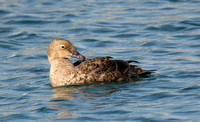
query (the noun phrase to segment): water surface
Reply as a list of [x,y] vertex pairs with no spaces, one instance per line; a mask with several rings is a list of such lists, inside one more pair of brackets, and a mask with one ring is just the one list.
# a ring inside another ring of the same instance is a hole
[[[77,0],[62,0],[58,1],[38,0],[31,1],[11,0],[1,0],[0,3],[0,99],[0,121],[105,121],[200,121],[200,25],[200,0],[142,0],[117,0],[113,1],[109,0],[85,0],[81,1]],[[136,82],[114,83],[104,83],[87,85],[52,88],[49,82],[49,70],[50,66],[48,62],[46,52],[49,42],[55,38],[63,38],[68,39],[77,47],[79,51],[88,58],[99,56],[113,56],[114,59],[135,60],[140,62],[138,65],[145,69],[157,69],[156,73],[150,77],[140,79]]]

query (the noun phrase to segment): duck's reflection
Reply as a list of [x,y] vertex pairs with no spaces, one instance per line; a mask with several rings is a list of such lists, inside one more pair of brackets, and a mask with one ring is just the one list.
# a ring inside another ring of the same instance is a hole
[[106,87],[103,85],[97,84],[99,85],[90,85],[76,86],[62,87],[58,88],[54,88],[51,90],[55,93],[52,95],[51,106],[51,108],[54,109],[58,110],[59,113],[57,115],[58,118],[78,118],[79,116],[80,111],[86,109],[95,109],[102,108],[106,105],[111,103],[109,101],[110,97],[109,96],[115,92],[120,90],[118,89],[120,88],[107,85]]

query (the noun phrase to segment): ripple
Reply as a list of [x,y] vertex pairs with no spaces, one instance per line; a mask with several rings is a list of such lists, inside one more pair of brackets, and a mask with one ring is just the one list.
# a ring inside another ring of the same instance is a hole
[[94,39],[83,39],[82,41],[85,45],[90,46],[91,46],[92,43],[93,47],[99,48],[104,47],[110,46],[111,45],[115,43],[114,41],[102,41]]
[[15,24],[13,25],[18,24],[26,24],[24,25],[31,24],[35,24],[33,25],[40,24],[47,24],[51,22],[40,20],[11,20],[4,23],[5,24]]
[[161,54],[167,54],[171,52],[164,50],[155,50],[153,51],[152,52],[152,53]]
[[157,100],[164,99],[170,97],[170,98],[174,96],[173,95],[168,93],[169,92],[161,92],[159,93],[155,93],[143,96],[140,98],[147,100],[147,101],[150,100],[150,101],[153,100]]
[[154,26],[146,28],[147,30],[160,31],[165,31],[169,32],[180,31],[187,29],[187,27],[181,26],[167,25],[162,25],[159,27],[154,27]]
[[97,114],[101,115],[105,115],[103,114],[107,115],[108,113],[113,114],[123,114],[121,113],[125,114],[130,113],[129,111],[121,110],[108,110],[110,111],[105,111],[97,112]]
[[74,29],[70,29],[69,31],[74,33],[75,32],[80,32],[87,31],[87,29],[85,28],[72,28]]
[[21,37],[25,37],[29,34],[27,32],[23,31],[19,32],[14,32],[9,35],[9,38],[14,38]]
[[41,113],[50,113],[54,111],[58,111],[55,109],[54,109],[46,107],[41,107],[37,109],[34,111]]
[[81,41],[88,42],[98,42],[100,40],[94,39],[85,39]]
[[[8,50],[18,50],[20,48],[16,48],[18,47],[13,44],[16,44],[11,42],[11,41],[6,42],[0,41],[1,43],[0,44],[0,48]],[[17,43],[17,45],[21,45],[19,44]]]
[[141,45],[145,47],[150,47],[156,45],[157,43],[157,41],[149,41],[151,42],[147,42],[143,44]]
[[162,10],[173,10],[177,8],[170,7],[166,7],[161,9]]
[[200,73],[199,75],[200,71],[181,71],[174,74],[177,78],[187,78],[200,77]]
[[[37,88],[33,87],[30,87],[24,84],[20,84],[20,85],[17,86],[19,87],[14,88],[14,90],[19,91],[25,91],[23,92],[31,91]],[[27,100],[27,96],[24,95],[20,97],[21,100],[21,97],[25,96]],[[23,99],[24,99],[24,98],[23,97]]]
[[0,14],[1,16],[4,15],[11,13],[9,11],[1,10],[0,9]]
[[11,27],[0,27],[0,33],[8,33],[13,31],[15,29]]
[[120,38],[130,38],[139,36],[139,34],[118,34],[114,36],[111,37]]
[[182,21],[179,23],[186,24],[194,26],[200,26],[200,21],[199,23],[200,18],[199,20],[194,21],[188,20]]
[[70,23],[72,21],[68,20],[64,20],[60,21],[55,22],[61,24],[66,23]]
[[91,32],[96,33],[110,33],[115,31],[111,29],[101,28],[100,29],[96,29]]
[[186,93],[192,91],[196,92],[196,90],[200,89],[200,86],[196,85],[192,85],[194,86],[190,86],[185,88],[183,88],[179,91],[182,92]]
[[69,18],[74,18],[79,17],[73,14],[67,14],[63,16]]
[[[200,44],[191,44],[193,45],[189,45],[189,47],[194,48],[200,48]],[[200,36],[199,37],[200,39]]]
[[75,120],[82,121],[100,121],[102,119],[98,119],[93,117],[80,117]]
[[112,23],[108,22],[96,22],[97,25],[110,25]]
[[126,9],[126,11],[136,11],[138,9],[134,8],[130,8]]
[[21,120],[26,119],[34,120],[37,118],[33,117],[29,116],[30,115],[20,114],[12,114],[10,115],[6,115],[8,116],[4,117],[4,119],[2,117],[2,120],[6,121],[4,120],[8,121],[14,121],[17,120],[13,118],[17,118],[18,120],[23,119]]
[[[19,32],[14,32],[9,34],[8,36],[10,36],[7,38],[14,39],[20,39],[20,40],[31,39],[37,38],[39,36],[35,33],[28,33],[24,31],[17,31]],[[20,42],[19,41],[16,43],[20,44]],[[24,40],[23,42],[25,42]]]
[[9,16],[5,16],[4,19],[9,20],[25,20],[29,19],[27,20],[36,19],[36,17],[34,16],[27,15],[21,14],[23,15],[19,14],[21,15],[16,14],[12,14]]

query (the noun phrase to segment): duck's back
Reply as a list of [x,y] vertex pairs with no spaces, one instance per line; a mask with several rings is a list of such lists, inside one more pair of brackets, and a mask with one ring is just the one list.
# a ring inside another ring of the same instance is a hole
[[147,71],[140,68],[135,65],[128,64],[133,61],[114,60],[111,60],[109,59],[113,57],[106,56],[108,57],[100,57],[89,59],[88,59],[85,61],[77,63],[75,63],[75,67],[78,69],[81,74],[87,74],[86,80],[91,81],[91,80],[96,81],[124,81],[122,80],[128,81],[132,81],[134,77],[135,78],[151,73],[150,71]]

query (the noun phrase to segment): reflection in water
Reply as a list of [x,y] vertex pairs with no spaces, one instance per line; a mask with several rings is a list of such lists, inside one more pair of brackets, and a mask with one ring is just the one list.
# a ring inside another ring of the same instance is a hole
[[[73,110],[73,106],[78,106],[83,109],[86,108],[96,109],[100,108],[104,108],[104,106],[110,103],[109,100],[110,99],[109,97],[111,94],[116,92],[119,91],[119,88],[116,88],[112,86],[107,85],[106,88],[104,85],[100,84],[91,84],[93,85],[74,86],[63,87],[55,88],[51,89],[53,90],[51,91],[55,93],[52,96],[51,106],[50,107],[59,111],[58,115],[57,113],[58,118],[79,118],[78,113],[82,111]],[[92,101],[88,103],[83,103],[86,101]],[[81,102],[81,103],[78,102],[82,101]],[[80,110],[82,109],[77,109]]]

